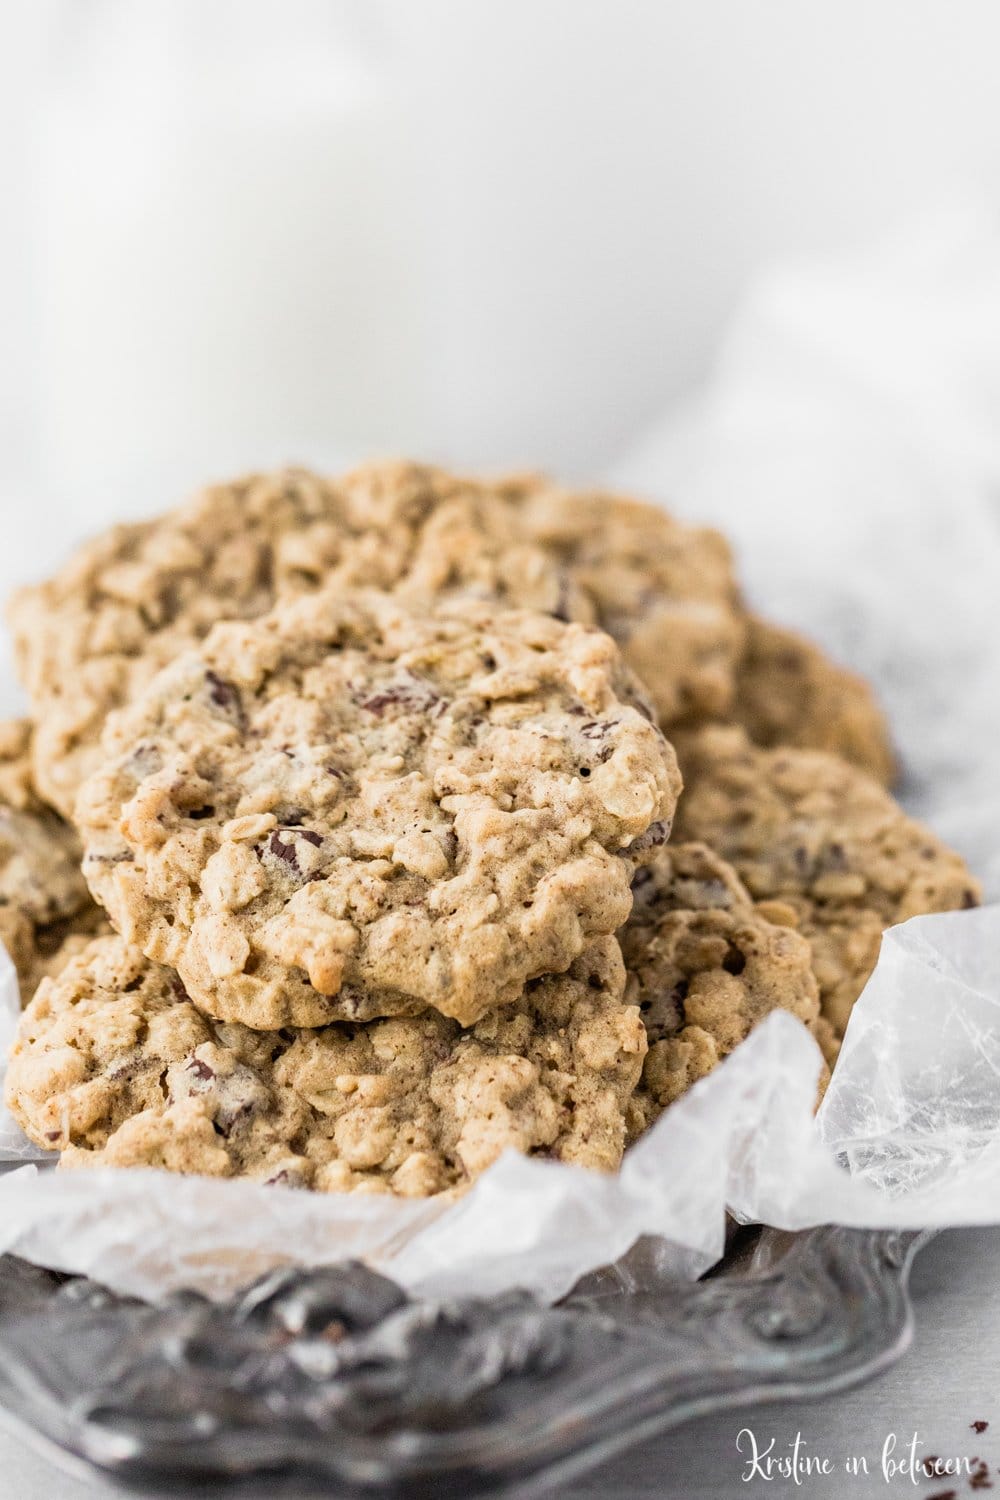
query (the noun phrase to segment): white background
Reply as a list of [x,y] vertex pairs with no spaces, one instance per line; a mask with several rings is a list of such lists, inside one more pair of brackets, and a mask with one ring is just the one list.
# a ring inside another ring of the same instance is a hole
[[[766,260],[860,244],[967,184],[995,191],[1000,167],[1000,8],[990,0],[373,0],[354,6],[287,0],[200,0],[201,24],[166,58],[161,0],[0,0],[0,483],[7,545],[37,528],[36,517],[12,514],[15,492],[42,496],[46,516],[151,508],[211,471],[290,456],[330,461],[367,450],[412,449],[474,465],[543,463],[571,476],[594,473],[708,367],[719,331],[752,271]],[[346,175],[330,116],[360,55],[381,116],[359,176]],[[187,119],[196,142],[173,176],[150,143],[158,118],[166,130]],[[280,181],[281,236],[255,260],[248,224],[267,220]],[[268,111],[291,129],[281,157],[267,161],[258,126]],[[224,101],[222,79],[239,63],[251,85]],[[218,179],[192,183],[190,161],[218,159]],[[187,401],[177,393],[193,366],[211,376]],[[148,163],[145,196],[136,193],[135,163]],[[145,296],[158,317],[136,319]],[[128,214],[149,220],[145,241]],[[177,22],[187,0],[166,0]],[[159,257],[148,247],[176,236]],[[220,149],[219,118],[232,130]]]

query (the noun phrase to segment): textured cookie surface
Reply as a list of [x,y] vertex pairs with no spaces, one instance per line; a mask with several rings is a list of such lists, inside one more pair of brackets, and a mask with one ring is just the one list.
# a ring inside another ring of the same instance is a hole
[[0,720],[0,803],[9,808],[19,811],[39,812],[43,809],[34,787],[31,765],[32,730],[28,720]]
[[737,671],[735,699],[728,718],[744,727],[753,741],[765,747],[790,746],[830,751],[861,767],[882,784],[891,785],[896,775],[896,763],[887,724],[867,681],[831,661],[816,645],[792,631],[750,615],[748,622],[747,648]]
[[679,787],[676,762],[610,638],[596,629],[466,599],[431,615],[384,594],[336,590],[286,603],[257,623],[219,625],[199,651],[181,656],[108,725],[106,761],[79,798],[87,879],[119,931],[153,958],[178,970],[193,999],[213,1016],[263,1028],[415,1012],[431,1005],[467,1024],[518,995],[537,974],[564,971],[590,938],[614,931],[628,917],[634,845],[667,837]]
[[31,697],[37,726],[34,750],[36,776],[46,799],[70,818],[79,784],[97,764],[99,739],[107,713],[132,698],[160,667],[197,641],[220,619],[256,619],[279,597],[335,581],[436,592],[456,589],[586,620],[593,612],[562,571],[520,535],[510,505],[487,487],[413,464],[369,465],[337,482],[299,470],[279,471],[209,488],[180,508],[154,521],[116,527],[83,547],[55,578],[17,594],[10,609],[20,672]]
[[593,601],[598,623],[619,642],[625,659],[650,689],[662,726],[724,715],[731,705],[736,665],[743,648],[745,627],[738,602],[728,544],[717,531],[683,526],[658,507],[603,493],[574,493],[537,481],[526,481],[518,494],[520,510],[530,535],[558,560],[580,590]]
[[810,944],[798,933],[763,917],[730,866],[700,843],[666,845],[634,876],[634,911],[620,938],[628,973],[627,999],[638,1005],[650,1040],[641,1083],[630,1109],[630,1134],[637,1134],[696,1081],[707,1074],[770,1013],[779,1008],[799,1018],[823,1041],[817,985],[812,971]]
[[190,1003],[178,978],[114,936],[96,941],[42,988],[22,1018],[5,1085],[8,1105],[34,1141],[62,1152],[65,1165],[145,1166],[218,1176],[244,1175],[265,1181],[326,1190],[390,1191],[407,1197],[461,1190],[507,1148],[601,1169],[615,1169],[624,1150],[626,1104],[641,1071],[646,1042],[638,1011],[622,1002],[625,974],[615,939],[601,939],[578,957],[568,974],[538,980],[516,1002],[467,1031],[435,1012],[357,1025],[338,1023],[317,1031],[262,1032],[209,1020]]
[[21,919],[11,916],[11,910],[0,908],[0,939],[14,961],[22,1006],[27,1005],[44,978],[58,975],[71,957],[79,953],[96,937],[110,934],[112,930],[105,913],[88,898],[86,904],[70,917],[41,927],[35,927]]
[[641,675],[649,674],[664,724],[689,713],[721,712],[731,699],[733,669],[742,641],[728,552],[717,533],[688,529],[651,507],[605,497],[566,495],[540,483],[481,483],[415,464],[378,462],[331,481],[297,469],[255,476],[208,489],[180,508],[151,522],[117,527],[82,548],[57,577],[17,594],[10,609],[20,673],[33,702],[35,775],[47,801],[71,818],[80,783],[99,764],[99,740],[107,714],[136,696],[159,668],[199,640],[221,619],[257,619],[280,598],[334,583],[396,589],[418,596],[473,595],[586,623],[598,621],[620,642],[626,658]]
[[738,728],[710,728],[686,738],[680,753],[686,788],[678,812],[676,837],[701,840],[732,864],[756,901],[779,922],[795,922],[811,945],[823,1015],[841,1037],[852,1008],[876,962],[883,930],[914,915],[977,905],[981,890],[962,859],[922,826],[906,816],[891,796],[865,773],[836,756],[817,751],[755,748]]
[[40,979],[72,949],[63,946],[80,933],[94,933],[101,917],[94,907],[80,869],[81,849],[75,832],[55,814],[44,808],[35,795],[30,775],[28,726],[19,722],[0,723],[0,940],[14,963],[23,1001],[29,999]]

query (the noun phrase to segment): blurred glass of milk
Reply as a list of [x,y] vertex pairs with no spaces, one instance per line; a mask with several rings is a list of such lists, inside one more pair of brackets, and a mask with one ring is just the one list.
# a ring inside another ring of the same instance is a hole
[[329,0],[209,0],[69,0],[58,9],[44,132],[40,202],[41,446],[45,493],[75,524],[149,511],[211,477],[288,459],[330,465],[374,451],[415,448],[421,425],[420,263],[403,126],[388,63],[368,29],[373,9]]

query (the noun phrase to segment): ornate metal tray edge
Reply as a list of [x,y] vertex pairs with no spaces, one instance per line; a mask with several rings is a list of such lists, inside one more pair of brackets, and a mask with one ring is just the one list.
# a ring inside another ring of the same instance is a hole
[[445,1483],[464,1495],[533,1495],[640,1440],[709,1412],[787,1398],[812,1399],[869,1378],[895,1360],[911,1340],[908,1267],[925,1236],[825,1227],[792,1237],[768,1230],[742,1233],[719,1270],[695,1285],[664,1281],[657,1273],[655,1242],[642,1242],[623,1263],[591,1278],[554,1309],[519,1294],[484,1301],[418,1302],[361,1265],[272,1274],[221,1306],[187,1294],[155,1307],[111,1294],[85,1279],[60,1277],[8,1256],[0,1262],[0,1417],[50,1458],[79,1473],[82,1466],[122,1485],[176,1493],[298,1495],[312,1492],[440,1497]]

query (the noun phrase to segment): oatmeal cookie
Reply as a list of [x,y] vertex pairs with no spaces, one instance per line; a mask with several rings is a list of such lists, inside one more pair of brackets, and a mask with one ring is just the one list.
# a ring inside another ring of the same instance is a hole
[[[88,898],[87,903],[73,916],[34,930],[29,941],[20,951],[20,961],[15,960],[22,1007],[28,1004],[44,978],[57,976],[72,957],[83,950],[95,937],[109,935],[112,931],[105,912]],[[4,915],[0,909],[0,934],[4,926]]]
[[180,508],[151,522],[117,527],[83,547],[56,577],[16,594],[10,609],[19,669],[33,704],[35,773],[44,797],[70,818],[80,784],[100,761],[99,738],[108,713],[133,699],[161,667],[203,638],[220,619],[257,619],[280,598],[332,584],[398,589],[417,597],[463,594],[554,614],[558,619],[601,624],[620,642],[629,664],[653,682],[662,721],[724,710],[731,696],[733,667],[743,643],[728,552],[717,533],[685,528],[657,509],[607,497],[559,493],[537,481],[482,483],[411,463],[375,463],[333,481],[294,469],[211,487]]
[[432,613],[382,593],[334,590],[285,603],[258,623],[218,625],[202,647],[165,668],[136,703],[110,720],[103,747],[108,763],[86,784],[79,801],[86,878],[119,932],[154,959],[177,969],[193,999],[211,1015],[265,1029],[438,1009],[467,1025],[517,996],[535,975],[564,971],[591,938],[614,931],[628,917],[635,850],[667,836],[679,789],[675,759],[610,637],[595,629],[466,599]]
[[406,588],[416,592],[463,591],[587,621],[594,611],[561,568],[521,534],[510,503],[485,486],[414,464],[385,463],[366,466],[340,480],[327,480],[299,469],[259,475],[206,489],[177,510],[149,522],[120,525],[82,547],[64,569],[48,582],[19,591],[9,609],[19,669],[32,701],[36,728],[34,757],[37,782],[47,801],[71,818],[80,783],[99,762],[99,739],[107,713],[132,699],[162,666],[199,641],[221,619],[257,619],[280,598],[334,582]]
[[962,859],[920,824],[906,816],[886,790],[855,766],[822,751],[756,748],[739,728],[708,728],[686,738],[680,753],[686,788],[677,816],[677,838],[701,840],[732,864],[765,915],[780,924],[795,924],[811,945],[823,1014],[841,1038],[852,1007],[876,963],[883,929],[919,914],[978,905],[981,890]]
[[32,774],[31,757],[32,727],[27,720],[10,719],[0,721],[0,805],[19,812],[37,813],[43,811],[43,805],[36,792]]
[[595,605],[597,622],[619,642],[626,661],[649,687],[662,726],[726,715],[732,700],[736,666],[743,648],[745,631],[728,544],[717,530],[684,526],[657,506],[599,492],[573,492],[531,479],[509,485],[529,534],[554,556]]
[[178,977],[115,937],[95,941],[39,992],[22,1018],[5,1085],[8,1106],[36,1144],[63,1152],[63,1165],[143,1166],[216,1176],[238,1176],[322,1190],[387,1191],[409,1197],[461,1191],[507,1148],[605,1170],[617,1167],[624,1149],[626,1104],[640,1074],[647,1041],[636,1008],[623,1003],[625,973],[615,939],[602,937],[576,958],[568,974],[535,980],[518,1000],[466,1031],[436,1012],[363,1024],[335,1023],[320,1030],[263,1032],[209,1020],[190,1002]]
[[747,647],[737,672],[735,700],[728,718],[745,728],[753,742],[770,749],[781,745],[830,751],[861,767],[883,785],[891,786],[898,771],[886,720],[867,681],[831,661],[816,645],[792,631],[750,615],[748,619]]
[[630,1137],[644,1130],[665,1108],[711,1070],[769,1013],[780,1008],[802,1020],[823,1044],[826,1038],[819,1014],[818,988],[812,971],[810,945],[798,932],[771,922],[760,913],[732,868],[703,844],[691,843],[664,846],[633,878],[634,911],[620,938],[628,975],[626,998],[639,1006],[650,1043],[641,1083],[629,1108]]
[[0,941],[10,956],[17,972],[22,998],[26,1003],[43,975],[63,957],[63,948],[79,932],[93,932],[101,917],[92,902],[80,869],[81,851],[75,832],[54,813],[44,808],[33,790],[28,759],[30,728],[21,722],[0,723]]

